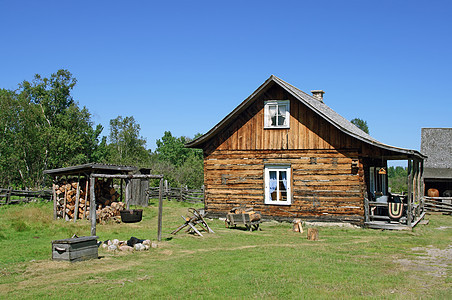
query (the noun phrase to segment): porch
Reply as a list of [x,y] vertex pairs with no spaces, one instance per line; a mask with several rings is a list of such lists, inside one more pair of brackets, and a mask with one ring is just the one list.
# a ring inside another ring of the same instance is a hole
[[410,230],[418,224],[425,216],[425,204],[423,178],[423,157],[409,156],[407,159],[407,192],[400,194],[390,193],[388,186],[387,162],[390,157],[382,157],[377,160],[368,158],[365,173],[366,191],[364,201],[365,219],[364,223],[366,227],[376,229]]

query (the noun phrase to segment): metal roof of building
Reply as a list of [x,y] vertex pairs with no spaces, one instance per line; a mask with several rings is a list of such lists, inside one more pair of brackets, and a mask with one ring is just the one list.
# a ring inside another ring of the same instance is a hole
[[275,83],[287,91],[295,98],[319,114],[323,118],[341,131],[362,141],[371,145],[402,154],[415,156],[421,158],[426,157],[418,151],[409,149],[400,148],[384,144],[376,140],[349,121],[337,113],[323,102],[306,93],[277,77],[272,74],[257,90],[246,99],[228,115],[208,132],[202,136],[185,145],[188,147],[196,147],[201,145],[229,124],[234,118],[237,115],[244,111],[256,98],[256,96],[272,83]]

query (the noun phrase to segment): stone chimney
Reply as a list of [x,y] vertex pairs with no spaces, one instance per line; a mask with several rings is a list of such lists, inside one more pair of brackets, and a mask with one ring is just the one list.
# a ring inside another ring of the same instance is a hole
[[323,94],[326,93],[322,90],[311,90],[311,92],[314,98],[315,98],[321,102],[323,102]]

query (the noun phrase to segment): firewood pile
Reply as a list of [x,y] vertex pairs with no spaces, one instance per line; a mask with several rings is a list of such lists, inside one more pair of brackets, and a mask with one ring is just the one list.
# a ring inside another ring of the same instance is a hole
[[[88,182],[85,178],[80,179],[80,181],[76,178],[61,179],[54,185],[56,200],[56,213],[58,218],[62,218],[66,220],[74,219],[76,213],[78,212],[77,219],[85,219],[89,217],[90,205],[89,193],[90,189]],[[104,222],[111,218],[119,216],[119,211],[124,209],[124,203],[118,202],[119,196],[118,192],[113,187],[111,178],[108,180],[96,179],[95,184],[95,193],[97,208],[96,213],[98,222]],[[79,199],[77,208],[77,193]]]
[[[73,219],[74,215],[76,200],[77,189],[78,183],[76,178],[71,178],[69,179],[63,179],[57,182],[54,186],[56,197],[56,209],[58,218],[63,218],[67,220]],[[89,210],[89,195],[90,194],[86,193],[87,183],[86,179],[80,180],[79,197],[79,203],[77,219],[81,219],[85,218],[88,214]]]
[[112,202],[110,206],[106,206],[101,209],[96,210],[97,222],[98,223],[105,223],[110,220],[119,223],[121,222],[120,213],[120,211],[125,209],[125,203],[121,202]]

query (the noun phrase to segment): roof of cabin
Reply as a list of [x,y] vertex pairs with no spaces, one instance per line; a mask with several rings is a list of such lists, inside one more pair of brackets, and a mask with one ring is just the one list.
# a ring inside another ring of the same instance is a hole
[[384,144],[376,140],[349,121],[337,113],[323,102],[306,93],[277,77],[272,74],[262,85],[238,106],[229,114],[209,131],[205,134],[189,143],[186,144],[186,147],[195,148],[200,146],[218,133],[233,121],[235,117],[252,104],[259,94],[273,83],[275,83],[288,92],[295,98],[319,114],[324,119],[343,132],[357,139],[374,146],[402,154],[411,155],[422,158],[425,156],[415,150],[400,148]]

